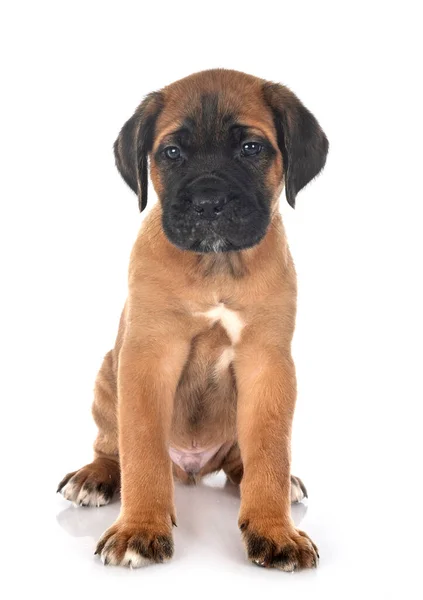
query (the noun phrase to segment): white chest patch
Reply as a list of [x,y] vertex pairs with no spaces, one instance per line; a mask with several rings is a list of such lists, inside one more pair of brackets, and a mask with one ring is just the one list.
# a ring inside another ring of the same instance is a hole
[[238,313],[225,307],[224,303],[219,303],[217,306],[205,312],[200,312],[194,313],[198,316],[206,317],[210,320],[212,324],[219,322],[225,330],[229,337],[233,345],[239,342],[244,324]]

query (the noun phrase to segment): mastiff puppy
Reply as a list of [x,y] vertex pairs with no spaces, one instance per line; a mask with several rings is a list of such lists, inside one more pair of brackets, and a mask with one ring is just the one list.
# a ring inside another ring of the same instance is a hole
[[277,203],[284,186],[288,203],[294,208],[297,193],[323,169],[329,143],[317,120],[288,88],[236,71],[217,69],[194,74],[147,96],[121,130],[114,147],[117,167],[124,180],[137,195],[141,212],[147,204],[148,164],[158,200],[143,222],[130,259],[128,293],[114,349],[107,353],[96,381],[93,413],[98,429],[93,462],[66,476],[58,487],[63,496],[81,507],[106,505],[120,487],[122,506],[119,518],[102,536],[96,550],[105,564],[137,567],[171,558],[173,551],[172,528],[176,521],[173,493],[173,475],[187,484],[221,468],[232,482],[241,486],[239,524],[249,561],[286,571],[317,566],[318,549],[305,533],[295,528],[290,515],[290,502],[302,500],[307,493],[301,481],[290,474],[290,437],[296,397],[296,379],[291,347],[296,311],[296,277]]

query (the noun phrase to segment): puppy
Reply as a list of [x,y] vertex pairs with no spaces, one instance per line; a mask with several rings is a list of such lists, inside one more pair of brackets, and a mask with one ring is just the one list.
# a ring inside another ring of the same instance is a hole
[[172,526],[176,524],[173,490],[173,476],[187,483],[222,469],[233,483],[241,485],[239,524],[249,560],[257,564],[286,571],[317,566],[317,548],[305,533],[295,528],[290,515],[290,501],[299,501],[307,494],[301,480],[290,475],[290,437],[296,397],[296,379],[291,347],[296,311],[296,276],[278,208],[278,200],[284,185],[287,201],[294,208],[297,193],[324,168],[329,142],[315,118],[288,88],[236,71],[217,69],[194,74],[147,96],[121,130],[114,147],[117,167],[126,183],[137,195],[141,212],[147,204],[148,168],[159,200],[144,220],[130,259],[127,301],[122,314],[115,347],[106,355],[96,381],[93,415],[98,427],[94,462],[65,476],[58,489],[69,500],[81,506],[102,506],[121,488],[122,509],[118,520],[102,536],[96,550],[105,564],[137,567],[170,559],[173,553]]

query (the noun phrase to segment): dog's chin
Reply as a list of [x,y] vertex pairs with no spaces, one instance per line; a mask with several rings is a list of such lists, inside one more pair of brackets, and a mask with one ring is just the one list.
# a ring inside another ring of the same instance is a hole
[[249,235],[240,237],[235,235],[231,236],[227,234],[223,235],[210,227],[208,231],[201,231],[201,235],[196,234],[181,236],[180,230],[174,230],[166,226],[164,230],[167,238],[172,244],[180,249],[202,254],[211,253],[219,253],[236,252],[250,248],[258,244],[263,238],[266,232],[267,227],[260,231],[254,231]]

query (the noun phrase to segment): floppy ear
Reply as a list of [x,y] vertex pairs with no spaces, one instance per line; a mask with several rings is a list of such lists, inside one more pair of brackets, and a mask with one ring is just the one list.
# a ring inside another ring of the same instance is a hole
[[329,145],[327,138],[316,119],[311,113],[289,89],[279,84],[271,83],[266,83],[263,90],[265,98],[273,112],[275,125],[277,133],[278,145],[283,157],[285,176],[285,192],[288,203],[294,208],[297,193],[313,179],[324,168]]
[[148,154],[153,148],[155,123],[163,104],[163,99],[160,92],[153,92],[146,97],[136,110],[133,116],[124,125],[114,145],[115,160],[117,168],[125,181],[138,196],[139,208],[142,213],[147,203],[148,185]]

